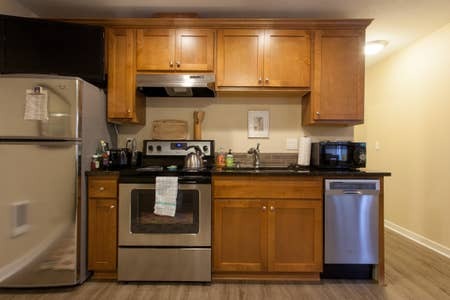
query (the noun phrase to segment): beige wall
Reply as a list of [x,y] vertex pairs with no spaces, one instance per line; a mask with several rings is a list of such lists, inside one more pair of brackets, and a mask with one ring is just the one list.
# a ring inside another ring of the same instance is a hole
[[[366,80],[366,125],[355,127],[355,138],[368,141],[368,168],[391,171],[392,177],[386,179],[385,192],[386,204],[385,213],[386,219],[415,233],[423,236],[446,247],[450,247],[450,23],[444,27],[417,41],[409,47],[368,69]],[[375,144],[378,140],[380,149],[375,151]]]
[[[138,145],[142,145],[142,140],[152,138],[151,127],[152,121],[158,119],[177,119],[189,121],[189,138],[193,138],[193,112],[198,109],[206,112],[203,124],[203,139],[212,139],[216,141],[216,149],[222,147],[226,150],[231,148],[235,152],[245,152],[251,147],[255,146],[258,141],[262,152],[282,152],[286,153],[298,151],[286,150],[286,138],[298,138],[304,135],[312,136],[316,139],[353,139],[353,127],[347,127],[335,128],[331,127],[311,128],[301,128],[301,101],[300,97],[248,96],[220,96],[213,98],[147,98],[147,126],[119,126],[120,133],[118,141],[120,147],[124,146],[127,137],[137,137]],[[268,110],[270,115],[269,138],[263,139],[247,138],[247,110]]]
[[19,16],[28,17],[36,17],[37,15],[30,10],[26,8],[22,5],[16,0],[1,0],[0,3],[0,14]]

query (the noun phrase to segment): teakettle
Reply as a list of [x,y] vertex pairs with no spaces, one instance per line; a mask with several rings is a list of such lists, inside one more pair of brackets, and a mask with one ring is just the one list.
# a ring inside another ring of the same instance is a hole
[[185,158],[185,163],[184,168],[187,169],[194,170],[201,169],[204,167],[203,160],[203,153],[199,146],[190,146],[185,149],[186,151],[194,147],[195,151],[188,154]]

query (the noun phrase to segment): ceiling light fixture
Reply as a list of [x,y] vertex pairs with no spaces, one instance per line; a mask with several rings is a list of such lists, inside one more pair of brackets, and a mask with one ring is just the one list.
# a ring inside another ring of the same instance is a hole
[[366,43],[365,46],[364,51],[366,55],[374,55],[378,53],[386,47],[388,43],[388,41],[384,40],[374,40],[376,41],[371,41]]

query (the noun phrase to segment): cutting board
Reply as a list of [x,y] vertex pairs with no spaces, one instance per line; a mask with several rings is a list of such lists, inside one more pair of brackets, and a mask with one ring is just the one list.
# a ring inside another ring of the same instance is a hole
[[175,139],[183,140],[187,139],[188,132],[187,121],[179,120],[156,120],[152,122],[152,139],[159,140],[177,140]]

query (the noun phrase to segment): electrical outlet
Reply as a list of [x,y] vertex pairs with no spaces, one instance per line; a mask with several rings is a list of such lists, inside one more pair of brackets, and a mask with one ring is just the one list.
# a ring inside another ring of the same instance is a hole
[[379,141],[376,141],[375,144],[375,150],[378,151],[380,150],[380,145]]
[[287,138],[286,141],[286,149],[289,150],[297,150],[298,148],[298,139],[296,138]]

